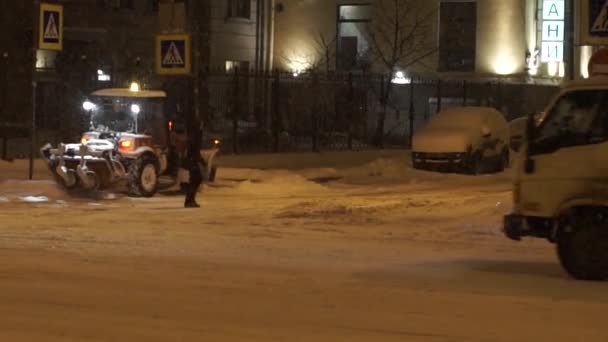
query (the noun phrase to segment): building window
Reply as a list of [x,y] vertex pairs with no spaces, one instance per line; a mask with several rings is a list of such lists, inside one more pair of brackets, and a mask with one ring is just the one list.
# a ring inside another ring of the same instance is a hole
[[458,2],[442,1],[440,5],[439,56],[439,71],[455,71],[470,72],[475,70],[476,54],[477,5],[475,1],[463,2]]
[[234,18],[234,17],[238,18],[242,18],[251,19],[251,0],[228,0],[228,17]]
[[115,9],[134,9],[134,1],[132,0],[112,0],[112,2],[114,6]]
[[371,5],[366,4],[364,5],[342,5],[338,6],[337,32],[338,32],[337,41],[337,66],[339,70],[346,70],[365,69],[370,64],[370,44],[369,39],[371,16]]
[[238,68],[239,72],[248,72],[250,67],[250,63],[247,61],[226,61],[225,66],[226,73],[227,72],[233,72]]
[[147,12],[151,13],[155,13],[159,12],[159,0],[147,0],[146,5],[147,3]]

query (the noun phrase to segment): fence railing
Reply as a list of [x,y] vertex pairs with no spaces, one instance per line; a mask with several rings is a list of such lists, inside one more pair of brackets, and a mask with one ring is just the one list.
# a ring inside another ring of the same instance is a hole
[[357,74],[335,74],[309,73],[297,75],[281,72],[261,73],[233,70],[231,74],[219,73],[209,78],[208,88],[210,92],[209,115],[205,133],[223,139],[225,151],[235,153],[359,149],[381,147],[409,147],[413,133],[438,111],[455,106],[487,106],[497,108],[509,120],[540,111],[556,91],[558,87],[512,82],[500,79],[490,79],[450,80],[426,77],[407,78],[397,83],[383,75]]
[[[428,76],[405,78],[393,82],[388,76],[379,74],[319,73],[294,74],[283,72],[258,72],[234,69],[230,72],[212,72],[205,78],[206,100],[201,101],[205,142],[216,137],[223,142],[222,147],[225,153],[251,153],[297,151],[352,150],[375,148],[408,147],[416,130],[427,122],[430,117],[440,110],[455,106],[489,106],[500,110],[508,120],[535,113],[541,110],[558,88],[554,85],[540,85],[499,78],[486,79],[440,78]],[[82,114],[81,99],[73,95],[80,86],[66,81],[60,88],[51,83],[47,90],[40,85],[37,120],[48,139],[54,143],[77,138],[86,128],[87,121]],[[185,78],[163,81],[162,87],[169,95],[165,112],[185,114],[192,111],[192,81]],[[11,144],[5,141],[1,144],[9,148],[8,154],[21,154],[22,152],[11,152]],[[62,90],[66,96],[59,96]],[[176,101],[173,96],[182,97]]]

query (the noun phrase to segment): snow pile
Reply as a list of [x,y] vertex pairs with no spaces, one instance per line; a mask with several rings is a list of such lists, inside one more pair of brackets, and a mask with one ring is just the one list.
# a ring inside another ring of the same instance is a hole
[[391,200],[381,201],[363,198],[346,199],[321,200],[312,200],[298,203],[285,208],[275,215],[276,218],[295,219],[322,219],[320,220],[338,219],[375,221],[377,215],[397,209],[402,206],[402,201],[396,200]]
[[19,198],[22,202],[31,203],[46,203],[50,201],[48,197],[44,196],[25,196],[23,197],[19,197]]
[[[29,171],[29,160],[18,159],[11,162],[5,161],[0,160],[0,182],[6,180],[24,180],[28,179]],[[34,169],[34,178],[37,180],[48,180],[52,178],[52,176],[49,171],[46,163],[41,160],[35,160]]]
[[404,156],[399,158],[380,158],[362,166],[350,168],[345,170],[338,171],[345,182],[352,183],[389,182],[393,182],[414,184],[422,182],[435,182],[441,180],[445,180],[453,177],[462,178],[462,175],[456,175],[441,173],[422,171],[412,169],[408,156]]
[[28,203],[41,203],[50,201],[52,199],[65,199],[68,195],[52,181],[27,181],[9,180],[7,181],[0,182],[0,197],[4,198],[8,202],[13,200],[17,200]]
[[285,172],[286,173],[274,176],[264,177],[262,179],[252,180],[247,180],[239,183],[234,189],[236,191],[243,194],[247,194],[271,196],[283,195],[294,196],[304,194],[315,194],[327,192],[328,189],[319,184],[309,180],[302,176],[293,173]]

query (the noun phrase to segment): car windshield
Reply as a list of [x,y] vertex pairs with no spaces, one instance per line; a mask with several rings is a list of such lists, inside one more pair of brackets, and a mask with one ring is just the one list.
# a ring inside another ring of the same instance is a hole
[[153,99],[141,99],[122,97],[103,97],[99,96],[92,99],[96,105],[95,109],[91,113],[91,128],[95,130],[102,131],[128,132],[135,133],[143,133],[158,130],[157,125],[163,126],[162,117],[162,103]]
[[92,128],[98,130],[105,130],[121,132],[135,132],[135,116],[130,111],[128,104],[129,100],[122,98],[97,97],[92,99],[96,105],[95,109],[91,114],[91,120]]
[[543,121],[535,132],[534,142],[535,150],[539,152],[549,152],[561,147],[579,145],[588,143],[592,143],[597,139],[603,139],[603,134],[606,123],[606,110],[608,103],[608,91],[604,90],[580,90],[567,93],[561,96],[557,101],[553,107],[547,114]]

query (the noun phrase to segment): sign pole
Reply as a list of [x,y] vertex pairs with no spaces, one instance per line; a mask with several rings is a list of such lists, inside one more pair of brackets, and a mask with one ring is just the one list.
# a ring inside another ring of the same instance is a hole
[[36,111],[37,85],[36,74],[37,52],[38,29],[39,7],[39,1],[33,1],[34,7],[32,25],[33,42],[32,51],[32,66],[31,70],[32,74],[32,110],[30,140],[29,163],[29,180],[33,180],[34,170],[34,153],[36,141]]
[[575,3],[574,5],[575,0],[568,0],[569,8],[569,13],[570,13],[568,21],[568,41],[569,47],[568,51],[569,55],[569,68],[568,72],[570,81],[575,79],[575,52],[576,47],[575,44]]

